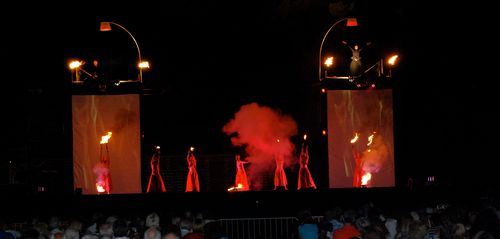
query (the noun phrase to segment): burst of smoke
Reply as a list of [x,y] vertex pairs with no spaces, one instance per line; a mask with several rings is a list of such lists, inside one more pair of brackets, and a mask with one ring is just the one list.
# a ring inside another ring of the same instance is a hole
[[363,166],[363,171],[373,173],[377,173],[382,167],[385,162],[388,158],[388,149],[381,135],[375,134],[373,138],[373,142],[367,150],[363,152],[361,161]]
[[231,136],[231,141],[234,146],[244,146],[248,156],[246,160],[251,163],[248,172],[251,183],[255,188],[262,184],[261,180],[264,173],[274,169],[274,156],[279,154],[284,156],[286,160],[285,165],[288,165],[293,156],[294,146],[289,138],[297,134],[297,124],[291,117],[265,106],[261,106],[256,103],[251,103],[242,106],[232,119],[223,127],[223,132]]

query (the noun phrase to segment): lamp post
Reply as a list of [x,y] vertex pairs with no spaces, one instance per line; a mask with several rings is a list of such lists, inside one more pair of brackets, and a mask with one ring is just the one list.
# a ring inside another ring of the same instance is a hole
[[347,20],[347,25],[348,27],[353,26],[357,26],[357,19],[355,18],[345,18],[341,19],[332,24],[328,30],[323,37],[320,47],[319,52],[319,63],[318,76],[320,81],[322,81],[322,50],[324,42],[332,29],[340,23]]
[[[100,25],[100,31],[110,31],[111,29],[111,25],[114,25],[120,28],[126,32],[127,32],[134,42],[137,49],[138,54],[138,58],[139,62],[138,63],[139,73],[139,77],[138,79],[141,84],[142,84],[143,81],[142,76],[142,68],[145,67],[146,67],[144,63],[142,61],[140,49],[138,44],[136,40],[132,34],[124,27],[119,24],[112,22],[101,22]],[[147,64],[147,67],[149,67],[149,64]]]

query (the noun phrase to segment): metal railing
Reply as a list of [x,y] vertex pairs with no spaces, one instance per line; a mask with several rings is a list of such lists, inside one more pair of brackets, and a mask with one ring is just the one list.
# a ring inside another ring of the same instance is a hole
[[228,239],[290,239],[298,237],[296,234],[298,225],[298,219],[294,217],[276,217],[274,218],[246,218],[224,219],[216,220],[210,223],[218,223],[222,230],[224,232]]

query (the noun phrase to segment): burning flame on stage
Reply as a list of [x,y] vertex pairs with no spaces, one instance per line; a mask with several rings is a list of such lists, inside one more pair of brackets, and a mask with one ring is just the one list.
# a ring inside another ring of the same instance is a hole
[[243,187],[243,185],[242,184],[238,184],[237,187],[231,187],[227,189],[228,192],[232,192],[241,190]]
[[367,172],[362,176],[361,181],[361,185],[363,186],[367,186],[368,182],[371,180],[372,174],[369,172]]
[[99,193],[101,193],[106,192],[105,188],[99,183],[96,183],[96,188]]

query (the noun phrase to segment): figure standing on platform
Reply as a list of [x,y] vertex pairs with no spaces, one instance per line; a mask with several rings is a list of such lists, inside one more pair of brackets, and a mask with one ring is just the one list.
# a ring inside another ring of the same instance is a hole
[[198,176],[196,168],[196,161],[195,157],[193,153],[195,147],[191,147],[189,151],[188,150],[187,161],[189,170],[187,178],[186,187],[186,192],[198,192],[200,191],[199,186]]
[[287,180],[286,175],[284,169],[284,156],[281,154],[275,155],[276,167],[274,178],[274,190],[288,190],[287,187]]
[[244,165],[248,163],[247,161],[243,161],[240,159],[240,155],[236,155],[236,168],[237,170],[236,174],[235,185],[238,189],[240,191],[245,191],[249,190],[249,187],[247,175],[245,170]]
[[303,189],[316,189],[316,185],[315,184],[308,168],[309,155],[308,150],[308,146],[303,145],[302,143],[302,147],[300,157],[300,165],[298,181],[298,190]]
[[147,193],[163,192],[167,192],[160,172],[160,158],[161,160],[160,146],[156,146],[155,148],[156,152],[153,155],[150,162],[151,169],[151,173],[147,189]]
[[[355,77],[359,76],[364,73],[363,72],[361,58],[360,54],[364,47],[360,48],[357,44],[352,47],[347,44],[347,42],[343,41],[342,42],[342,43],[348,46],[352,53],[350,67],[350,71],[352,76]],[[366,47],[367,46],[371,44],[371,42],[366,43]]]

